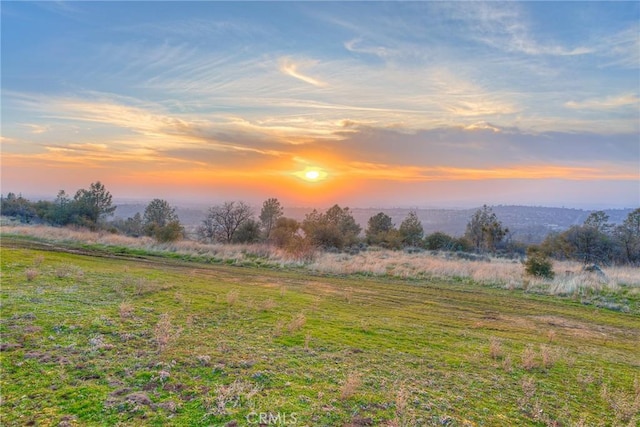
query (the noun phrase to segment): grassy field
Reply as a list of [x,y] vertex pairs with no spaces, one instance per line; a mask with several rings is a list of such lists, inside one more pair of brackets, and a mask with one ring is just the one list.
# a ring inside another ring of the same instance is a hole
[[46,244],[21,237],[3,236],[1,256],[1,425],[192,425],[215,426],[287,425],[312,426],[533,425],[636,426],[640,420],[640,359],[637,348],[640,337],[640,315],[582,304],[577,300],[480,285],[471,279],[373,277],[355,274],[333,275],[294,268],[280,269],[214,264],[159,257],[125,255]]

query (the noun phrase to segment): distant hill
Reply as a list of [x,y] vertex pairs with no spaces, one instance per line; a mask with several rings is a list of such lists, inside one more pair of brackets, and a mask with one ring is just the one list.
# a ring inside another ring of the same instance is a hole
[[[550,231],[563,231],[574,225],[582,224],[592,211],[580,209],[524,206],[509,206],[500,205],[491,207],[505,227],[508,227],[513,234],[513,239],[528,243],[539,243]],[[439,231],[455,236],[460,236],[464,234],[467,223],[477,208],[472,209],[416,209],[417,214],[420,219],[427,234]],[[351,208],[355,220],[365,229],[369,218],[379,212],[384,212],[391,217],[397,227],[411,210],[407,208]],[[177,212],[182,223],[190,230],[194,230],[199,225],[206,215],[206,208],[178,207]],[[115,213],[116,217],[125,218],[144,212],[145,204],[119,204]],[[604,211],[609,215],[610,222],[618,224],[622,222],[633,209],[613,209]],[[299,220],[303,220],[306,214],[312,211],[312,208],[293,207],[284,209],[286,216]],[[257,214],[260,208],[255,208]]]

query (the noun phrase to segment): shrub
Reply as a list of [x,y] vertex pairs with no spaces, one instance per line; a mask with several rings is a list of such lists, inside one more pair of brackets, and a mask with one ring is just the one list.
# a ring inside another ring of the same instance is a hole
[[184,237],[184,229],[181,224],[177,221],[170,221],[167,225],[159,227],[155,227],[153,231],[153,235],[158,242],[163,243],[167,243],[176,241]]
[[536,246],[533,246],[527,249],[527,259],[525,262],[525,271],[528,275],[542,278],[551,279],[555,276],[553,269],[552,263],[548,256]]

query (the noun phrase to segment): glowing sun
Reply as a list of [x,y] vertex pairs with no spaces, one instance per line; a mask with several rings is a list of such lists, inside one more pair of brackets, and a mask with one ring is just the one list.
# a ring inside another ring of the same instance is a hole
[[327,172],[320,168],[314,167],[309,167],[304,170],[300,171],[294,173],[295,176],[309,182],[316,182],[324,180],[327,176]]
[[316,170],[310,170],[305,173],[305,178],[309,180],[313,181],[317,180],[320,176],[320,172]]

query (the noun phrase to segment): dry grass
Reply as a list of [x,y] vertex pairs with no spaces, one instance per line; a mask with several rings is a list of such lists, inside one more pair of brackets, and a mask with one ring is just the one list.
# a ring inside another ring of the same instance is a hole
[[494,337],[491,337],[489,347],[489,354],[492,359],[496,360],[503,357],[503,355],[502,344],[500,340]]
[[236,408],[252,400],[252,398],[258,394],[260,389],[247,381],[237,380],[232,383],[227,385],[219,385],[216,390],[216,394],[214,412],[212,413],[219,415],[226,415],[228,412],[228,407]]
[[233,306],[234,305],[238,302],[239,298],[239,294],[237,290],[232,290],[227,293],[226,297],[226,301],[229,306]]
[[268,299],[262,303],[260,307],[261,311],[263,311],[267,312],[272,310],[277,307],[277,303],[272,299]]
[[158,322],[154,328],[154,336],[155,342],[160,352],[164,351],[168,345],[176,339],[180,335],[180,330],[173,327],[169,315],[165,313],[161,315]]
[[614,415],[614,425],[638,425],[636,424],[640,419],[640,394],[636,393],[634,395],[621,390],[610,390],[607,384],[603,384],[600,393],[602,399],[612,411]]
[[529,376],[524,376],[521,381],[522,395],[519,401],[520,407],[524,409],[529,405],[536,392],[537,386],[534,378]]
[[552,348],[545,345],[540,345],[540,353],[542,365],[546,370],[554,366],[560,357],[560,355],[558,351]]
[[362,384],[360,374],[356,372],[351,372],[347,377],[340,389],[340,398],[343,400],[349,399],[350,397],[354,396],[361,385]]
[[536,361],[536,355],[535,351],[531,345],[528,345],[524,350],[522,356],[522,368],[526,370],[532,370],[537,366]]
[[25,274],[27,281],[32,281],[36,279],[39,275],[40,274],[38,270],[34,268],[29,268],[25,270]]
[[511,373],[513,369],[512,365],[512,361],[510,356],[506,356],[502,361],[502,369],[506,372]]
[[310,347],[311,335],[312,334],[308,333],[305,336],[304,347],[305,351],[309,351]]
[[132,304],[128,302],[124,301],[119,305],[119,314],[121,318],[122,319],[126,319],[132,317],[134,312],[134,308]]
[[[237,263],[250,262],[260,259],[272,265],[283,267],[304,267],[316,272],[335,274],[356,274],[405,278],[449,278],[453,277],[470,279],[480,283],[503,286],[508,289],[521,289],[557,295],[582,295],[590,292],[615,291],[623,287],[633,288],[634,292],[640,292],[640,269],[636,267],[603,267],[604,275],[582,272],[582,265],[576,262],[554,262],[554,270],[557,274],[554,279],[524,278],[522,263],[513,260],[498,258],[463,259],[456,254],[441,252],[406,253],[402,251],[382,250],[374,249],[354,255],[327,253],[314,253],[314,257],[298,256],[291,252],[264,244],[227,245],[217,244],[206,244],[189,240],[161,244],[148,237],[133,238],[104,232],[91,232],[86,230],[43,226],[16,226],[10,225],[2,228],[3,233],[26,235],[61,242],[78,242],[111,246],[121,246],[149,251],[168,252],[188,256],[197,256]],[[351,298],[346,293],[344,298]]]
[[301,329],[306,323],[306,316],[302,313],[298,313],[291,321],[288,325],[288,329],[290,333],[293,333]]

